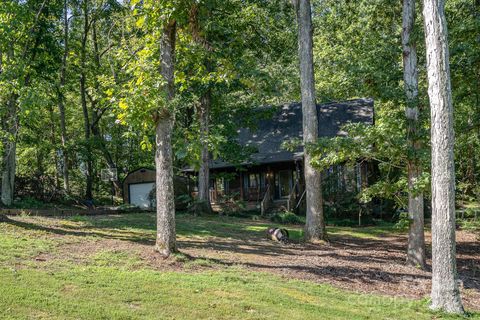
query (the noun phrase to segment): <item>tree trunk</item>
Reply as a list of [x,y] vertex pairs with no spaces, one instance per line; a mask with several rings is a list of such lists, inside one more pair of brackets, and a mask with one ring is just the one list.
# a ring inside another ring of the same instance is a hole
[[[51,124],[50,125],[50,139],[53,145],[55,146],[57,142],[56,135],[56,131],[54,110],[51,104],[48,108],[50,119]],[[58,150],[54,150],[52,159],[55,164],[55,191],[60,189],[59,164],[59,158],[57,153],[56,151]],[[40,136],[36,139],[40,139],[38,140],[39,142],[41,138]]]
[[64,0],[64,49],[62,60],[62,64],[60,72],[60,85],[58,89],[58,106],[60,118],[60,129],[62,149],[62,164],[63,188],[66,193],[70,193],[69,173],[67,147],[67,133],[66,129],[65,108],[65,101],[64,88],[66,80],[66,74],[68,51],[68,37],[69,33],[68,22],[68,7],[67,0]]
[[[13,93],[7,103],[6,119],[2,119],[3,130],[8,134],[7,138],[3,141],[3,151],[1,169],[2,182],[1,185],[1,200],[4,205],[12,205],[14,196],[15,174],[16,170],[16,148],[19,126],[19,121],[17,113],[18,109],[17,103],[18,95]],[[37,14],[29,35],[34,35],[32,50],[23,50],[22,58],[26,66],[31,65],[35,59],[41,38],[39,34],[35,32],[34,27],[37,23],[47,1],[43,1]],[[25,67],[23,71],[27,71],[22,75],[23,87],[27,87],[30,85],[31,75],[29,68]],[[14,61],[15,53],[13,45],[8,48],[7,58],[10,62]],[[32,51],[30,57],[26,57],[28,51]],[[1,59],[3,61],[3,53],[0,51]]]
[[93,199],[93,164],[91,147],[90,134],[90,122],[88,109],[87,104],[86,79],[86,48],[89,29],[90,25],[88,15],[88,7],[87,0],[84,0],[83,4],[84,22],[84,27],[82,36],[81,47],[81,63],[80,86],[81,102],[84,119],[84,131],[86,147],[86,181],[85,198],[89,200]]
[[432,309],[438,309],[452,313],[464,313],[457,281],[455,232],[455,189],[453,111],[451,91],[447,31],[443,0],[425,0],[423,12],[425,28],[428,82],[429,82],[428,91],[430,101],[431,113],[432,185],[432,280],[431,305]]
[[[162,256],[167,257],[176,250],[175,209],[173,178],[173,158],[171,142],[171,138],[174,120],[172,113],[166,108],[156,113],[156,151],[155,155],[156,171],[156,191],[157,231],[156,244],[155,248]],[[174,97],[174,60],[176,33],[176,25],[175,21],[171,21],[166,25],[162,35],[161,44],[161,75],[166,82],[165,88],[168,101],[172,101]]]
[[409,196],[408,208],[410,223],[407,256],[407,263],[425,269],[426,265],[425,250],[424,227],[424,215],[423,192],[415,192],[415,184],[421,176],[421,166],[420,168],[418,153],[421,147],[418,137],[419,117],[420,111],[418,97],[418,73],[416,44],[412,37],[415,21],[415,0],[403,0],[402,38],[404,82],[406,101],[406,116],[408,124],[407,138],[412,152],[407,163]]
[[197,114],[200,125],[200,142],[202,147],[201,152],[201,161],[198,176],[198,200],[197,207],[195,211],[197,213],[211,213],[212,209],[210,201],[209,186],[210,177],[209,174],[209,164],[210,158],[208,146],[209,130],[209,119],[211,100],[210,91],[207,91],[202,97],[199,105],[198,106]]
[[1,191],[1,200],[4,205],[9,206],[13,204],[14,194],[15,173],[16,167],[16,141],[10,141],[4,145],[5,151],[4,149],[3,163]]
[[409,193],[408,206],[410,222],[407,255],[407,263],[412,266],[419,267],[424,270],[426,269],[426,256],[425,247],[424,224],[424,200],[422,192],[416,193],[412,191],[415,187],[415,183],[421,175],[421,170],[415,162],[408,162],[408,181]]
[[305,240],[308,242],[313,242],[321,240],[327,240],[323,210],[323,205],[321,179],[321,172],[314,169],[310,162],[312,158],[308,146],[317,142],[318,138],[318,130],[317,111],[315,97],[315,88],[313,62],[313,42],[311,14],[311,6],[309,0],[295,0],[297,15],[298,29],[298,42],[299,50],[300,70],[303,122],[304,161],[304,169],[306,192],[306,213]]
[[7,111],[5,118],[2,124],[3,125],[3,129],[8,135],[3,141],[2,171],[1,174],[2,179],[1,184],[1,201],[4,205],[9,206],[13,204],[14,196],[15,173],[16,169],[16,149],[18,125],[17,110],[17,99],[16,95],[12,95],[8,102]]

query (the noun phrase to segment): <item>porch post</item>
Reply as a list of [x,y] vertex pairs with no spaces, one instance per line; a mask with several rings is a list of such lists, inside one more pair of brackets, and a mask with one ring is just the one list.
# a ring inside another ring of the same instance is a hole
[[240,172],[239,179],[240,177],[240,197],[241,199],[239,200],[245,200],[244,197],[244,177],[243,172]]

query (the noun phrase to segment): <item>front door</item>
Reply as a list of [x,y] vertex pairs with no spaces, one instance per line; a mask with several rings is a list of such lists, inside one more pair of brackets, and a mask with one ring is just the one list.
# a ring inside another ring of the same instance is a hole
[[279,190],[279,194],[281,198],[288,197],[291,191],[292,185],[292,172],[289,170],[283,170],[278,172]]

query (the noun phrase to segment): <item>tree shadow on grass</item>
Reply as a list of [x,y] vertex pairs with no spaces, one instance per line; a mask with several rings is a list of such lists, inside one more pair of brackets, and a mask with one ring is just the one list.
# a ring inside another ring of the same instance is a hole
[[[336,282],[353,283],[362,283],[372,285],[376,285],[384,283],[395,284],[409,282],[413,285],[421,285],[416,281],[431,279],[426,275],[421,275],[414,273],[402,273],[385,271],[378,268],[373,268],[366,270],[361,270],[354,267],[342,266],[336,266],[334,267],[326,265],[310,266],[284,263],[277,261],[271,264],[263,262],[250,262],[232,261],[224,259],[200,256],[195,256],[181,251],[184,256],[188,257],[188,261],[203,260],[207,260],[218,265],[229,266],[239,265],[261,271],[271,271],[293,275],[293,277],[313,279],[321,279],[330,278]],[[245,253],[244,249],[239,252]]]
[[[407,286],[418,287],[417,289],[425,292],[425,287],[431,276],[428,272],[420,271],[406,266],[404,254],[406,244],[401,241],[383,240],[367,240],[348,237],[342,237],[328,246],[309,244],[285,246],[263,240],[257,243],[253,241],[245,242],[238,241],[234,242],[217,239],[212,239],[208,242],[198,241],[179,241],[180,248],[194,253],[198,259],[207,259],[222,265],[239,265],[267,271],[273,271],[302,278],[315,279],[322,279],[329,278],[333,281],[347,283],[353,282],[369,284],[376,287],[402,283]],[[480,270],[476,265],[477,259],[458,257],[459,277],[462,281],[465,289],[473,289],[480,293]],[[473,253],[480,245],[476,243],[461,243],[459,251]],[[399,266],[391,270],[392,265]]]
[[[332,280],[347,283],[353,282],[377,285],[405,282],[412,278],[413,283],[417,280],[428,280],[428,274],[415,272],[389,272],[389,265],[404,265],[404,253],[406,245],[404,238],[382,239],[362,239],[344,235],[335,235],[330,246],[296,243],[285,245],[267,241],[262,230],[251,230],[250,225],[263,228],[264,224],[245,221],[221,221],[217,223],[206,219],[187,219],[183,216],[178,225],[179,247],[183,254],[188,254],[190,260],[199,259],[206,259],[221,265],[242,265],[261,270],[270,271],[275,270],[281,273],[292,275],[304,274],[309,279],[331,278]],[[85,219],[86,226],[71,225],[49,226],[36,223],[22,221],[12,218],[4,222],[24,229],[40,231],[62,236],[91,237],[118,240],[153,246],[155,242],[155,222],[154,215],[141,214],[143,216],[133,217],[116,216]],[[473,289],[480,292],[480,271],[477,265],[479,259],[475,258],[480,250],[480,244],[475,242],[461,242],[458,247],[458,253],[462,255],[458,258],[459,272],[465,288]],[[229,258],[220,258],[222,253]],[[364,265],[361,269],[354,265]],[[205,239],[195,238],[196,235]]]
[[[154,245],[155,241],[156,220],[154,214],[146,214],[142,213],[137,216],[133,215],[114,215],[94,217],[81,217],[80,221],[77,221],[78,218],[67,218],[64,220],[75,222],[82,222],[86,225],[71,225],[67,224],[55,225],[49,225],[40,221],[36,223],[7,218],[6,223],[28,230],[32,230],[41,231],[63,236],[88,237],[95,237],[120,240],[150,245]],[[264,230],[248,230],[248,227],[259,225],[254,222],[248,224],[244,221],[220,221],[206,220],[201,218],[185,217],[181,217],[177,222],[177,235],[181,237],[195,237],[208,238],[213,237],[235,239],[258,239],[265,236]]]
[[59,228],[60,227],[45,226],[38,224],[11,219],[5,222],[11,225],[28,230],[39,231],[62,236],[89,237],[97,237],[101,238],[128,241],[144,244],[154,244],[154,238],[152,241],[152,237],[139,233],[135,233],[134,231],[123,231],[115,229],[109,229],[112,233],[101,232],[101,230],[96,230],[91,227],[85,227],[85,231],[76,231],[66,226]]

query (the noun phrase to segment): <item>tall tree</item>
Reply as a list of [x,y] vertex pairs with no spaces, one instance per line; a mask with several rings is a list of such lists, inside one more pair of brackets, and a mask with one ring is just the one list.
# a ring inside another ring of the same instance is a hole
[[431,111],[431,120],[432,170],[431,176],[432,190],[432,290],[431,294],[432,308],[454,313],[464,313],[457,281],[455,230],[455,188],[453,110],[451,90],[447,33],[447,27],[444,9],[444,0],[425,0],[423,12],[425,26],[428,84],[428,89]]
[[[101,52],[100,51],[99,38],[97,34],[97,30],[99,22],[98,20],[102,13],[102,9],[100,5],[97,9],[91,23],[92,35],[91,34],[92,41],[95,72],[94,76],[93,87],[95,94],[89,97],[91,107],[92,121],[90,128],[95,142],[95,146],[97,146],[101,153],[109,169],[113,169],[116,170],[117,165],[113,157],[106,144],[105,137],[101,130],[100,125],[101,121],[107,110],[111,107],[110,103],[102,103],[102,99],[104,96],[99,79],[103,70],[103,66],[101,61],[102,57],[102,53],[108,52],[108,47]],[[118,179],[112,182],[114,187],[115,193],[118,195],[121,189],[121,184]]]
[[[212,211],[210,195],[210,161],[209,138],[210,115],[212,95],[208,79],[206,85],[207,87],[201,95],[200,101],[196,103],[196,112],[200,128],[199,129],[199,138],[201,147],[200,154],[200,167],[198,173],[198,196],[195,213],[211,213]],[[202,34],[199,21],[199,8],[198,3],[194,3],[189,12],[189,26],[192,37],[201,48],[208,51],[211,49],[208,44],[207,40]],[[211,72],[211,64],[208,56],[204,58],[204,68],[207,73]]]
[[17,113],[18,109],[17,105],[18,95],[12,93],[10,97],[7,101],[6,114],[2,122],[2,128],[6,134],[3,140],[3,148],[1,178],[1,201],[4,205],[8,206],[12,205],[14,197],[14,186],[16,166],[16,154],[18,131],[19,126]]
[[418,154],[421,147],[418,137],[419,117],[420,112],[418,94],[418,77],[417,54],[416,43],[414,37],[415,15],[415,0],[403,0],[402,36],[403,62],[403,73],[406,102],[406,108],[405,112],[407,119],[407,136],[410,148],[407,162],[408,180],[408,209],[410,220],[409,234],[407,256],[407,263],[425,269],[425,260],[424,215],[423,192],[416,189],[416,183],[421,177],[421,169]]
[[91,26],[89,4],[89,0],[83,0],[82,4],[83,28],[81,36],[80,59],[80,97],[83,115],[84,125],[85,149],[86,179],[85,198],[89,200],[93,199],[93,180],[94,176],[93,171],[94,170],[92,148],[90,139],[91,135],[91,124],[87,101],[87,41]]
[[0,49],[0,60],[2,60],[1,80],[8,80],[4,84],[8,89],[5,97],[0,100],[4,105],[0,114],[1,128],[4,133],[2,137],[2,149],[3,153],[0,160],[1,178],[1,202],[5,205],[13,204],[15,183],[17,143],[19,127],[19,104],[22,91],[27,91],[32,81],[32,72],[41,45],[45,45],[41,42],[48,28],[46,11],[47,0],[42,1],[20,2],[8,2],[2,5],[7,14],[3,23],[13,23],[13,28],[5,28],[9,31],[4,33]]
[[67,66],[67,62],[69,49],[69,35],[68,6],[68,0],[64,0],[63,17],[63,55],[60,70],[58,92],[58,108],[60,119],[60,131],[62,150],[62,167],[63,187],[66,193],[70,193],[69,169],[69,165],[67,151],[67,131],[66,127],[65,104],[65,90]]
[[321,179],[321,172],[316,170],[311,163],[312,156],[309,147],[318,141],[318,118],[316,105],[313,57],[313,36],[311,10],[311,5],[309,0],[296,0],[295,3],[297,15],[298,31],[298,44],[300,68],[300,79],[302,103],[303,121],[304,163],[304,169],[306,193],[306,211],[305,240],[310,242],[321,240],[327,240],[323,210],[323,205]]
[[197,114],[200,126],[200,142],[201,146],[200,165],[198,176],[198,193],[199,207],[196,211],[208,213],[212,213],[212,207],[211,207],[209,190],[210,182],[210,155],[208,139],[209,139],[209,129],[211,102],[211,91],[207,90],[202,96],[199,103],[197,105]]
[[[165,257],[176,251],[175,208],[173,182],[173,164],[172,141],[172,134],[174,122],[174,116],[173,111],[166,108],[162,108],[155,113],[156,127],[156,150],[155,154],[156,172],[156,192],[157,214],[157,234],[155,247],[158,252]],[[161,42],[161,63],[160,72],[165,83],[164,87],[167,104],[172,103],[175,95],[174,78],[174,64],[176,33],[176,20],[170,20],[166,24],[162,33]]]

